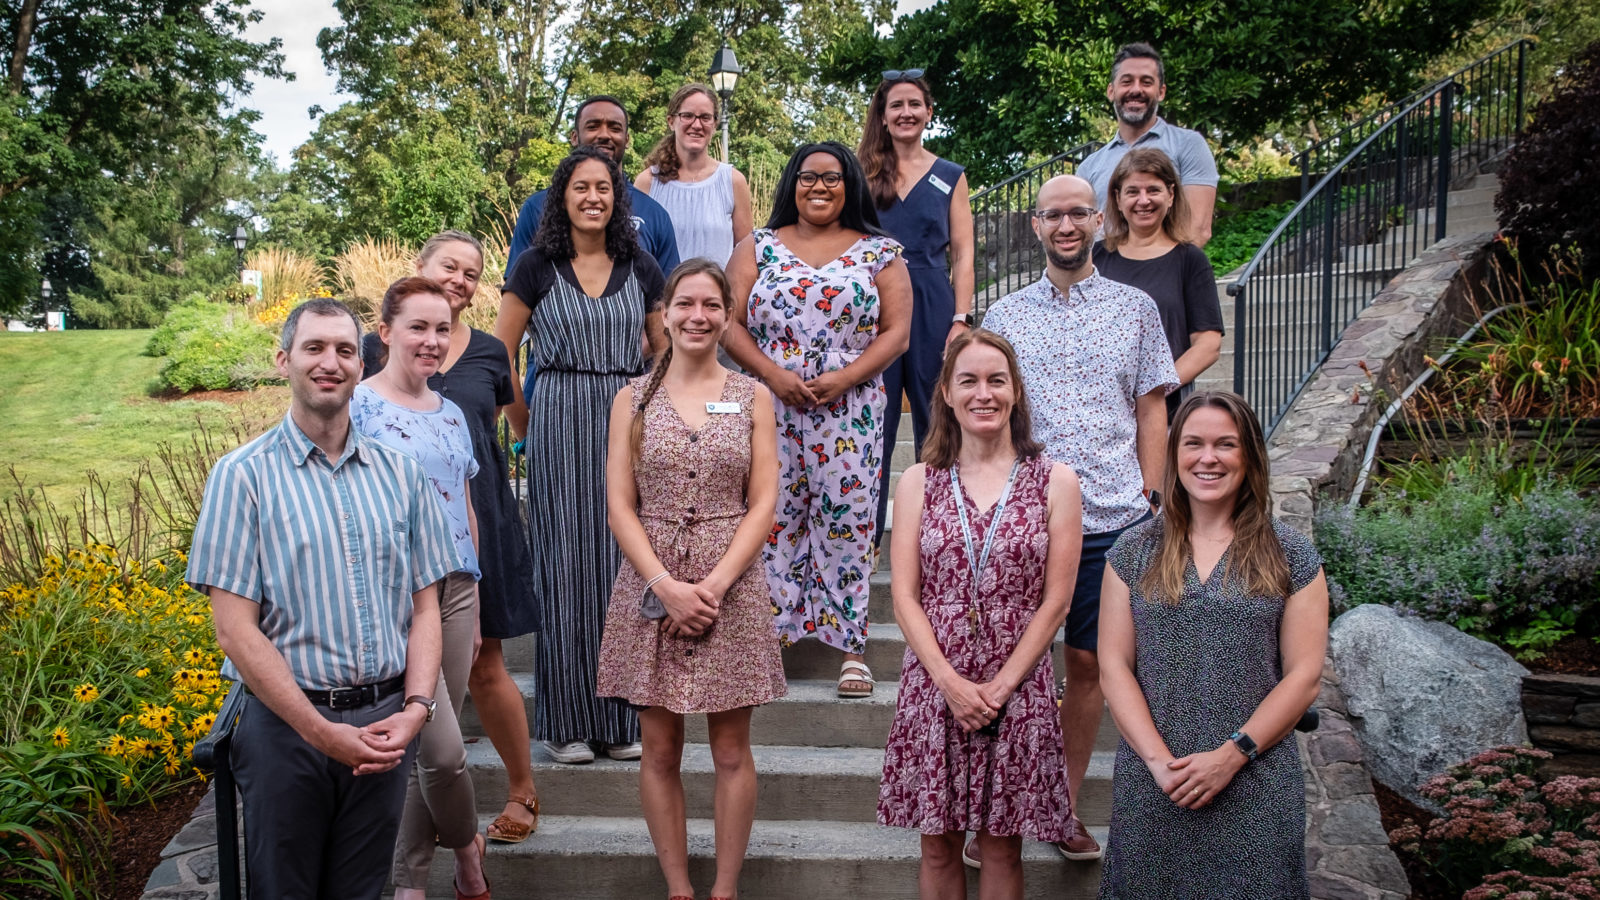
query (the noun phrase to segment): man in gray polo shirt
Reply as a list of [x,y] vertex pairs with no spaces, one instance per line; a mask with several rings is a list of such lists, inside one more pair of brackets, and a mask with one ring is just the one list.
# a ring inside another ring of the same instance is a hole
[[1115,166],[1132,147],[1160,149],[1170,157],[1177,168],[1190,213],[1189,232],[1195,245],[1202,247],[1209,241],[1219,178],[1215,161],[1202,134],[1172,125],[1156,114],[1166,94],[1164,67],[1159,53],[1147,43],[1132,43],[1121,47],[1115,57],[1107,97],[1112,104],[1118,126],[1117,136],[1078,165],[1076,173],[1093,184],[1099,209],[1105,210],[1113,200],[1107,199],[1107,186]]
[[250,898],[379,898],[386,883],[418,732],[432,714],[441,653],[437,582],[459,567],[445,516],[420,464],[350,428],[349,401],[362,372],[359,324],[346,306],[319,298],[296,307],[285,324],[276,365],[291,387],[291,407],[281,424],[219,460],[208,477],[185,580],[210,598],[226,679],[243,682],[250,695],[236,726],[230,759],[243,801]]

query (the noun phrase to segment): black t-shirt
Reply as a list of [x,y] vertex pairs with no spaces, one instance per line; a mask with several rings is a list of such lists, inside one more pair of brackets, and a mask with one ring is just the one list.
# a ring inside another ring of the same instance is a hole
[[[537,247],[530,247],[517,258],[502,290],[513,294],[531,309],[555,287],[555,278],[560,277],[581,292],[583,291],[570,260],[558,260],[552,265]],[[610,296],[623,288],[630,271],[636,276],[645,302],[645,313],[649,313],[664,291],[665,279],[658,264],[648,253],[638,252],[629,260],[614,265],[608,282],[601,296]]]
[[1135,287],[1150,295],[1157,305],[1166,337],[1175,360],[1191,348],[1190,334],[1209,331],[1224,332],[1224,327],[1214,271],[1203,250],[1190,243],[1183,243],[1157,258],[1138,260],[1125,258],[1119,252],[1108,252],[1102,243],[1096,243],[1093,250],[1093,261],[1100,274],[1114,281]]

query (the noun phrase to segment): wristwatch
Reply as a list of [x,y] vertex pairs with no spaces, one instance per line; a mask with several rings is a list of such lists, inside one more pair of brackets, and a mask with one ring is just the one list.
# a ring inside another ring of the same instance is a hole
[[434,717],[437,705],[436,700],[430,697],[419,695],[411,695],[406,698],[402,707],[416,703],[420,704],[425,708],[426,712],[425,723],[431,722]]
[[974,315],[970,313],[956,313],[951,320],[953,324],[958,323],[963,324],[969,327],[973,327],[974,323]]
[[1258,753],[1258,748],[1255,742],[1247,735],[1241,731],[1236,730],[1230,737],[1236,748],[1250,761],[1254,761]]

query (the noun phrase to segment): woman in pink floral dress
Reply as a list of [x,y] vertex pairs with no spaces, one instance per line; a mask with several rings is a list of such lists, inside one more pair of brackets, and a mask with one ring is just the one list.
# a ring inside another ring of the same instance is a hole
[[911,282],[898,244],[881,229],[861,167],[850,150],[837,142],[820,142],[797,149],[781,175],[768,223],[737,245],[727,271],[737,304],[725,346],[732,359],[767,384],[777,401],[781,477],[777,518],[764,555],[778,633],[785,646],[813,637],[844,652],[837,693],[844,697],[870,696],[874,682],[863,657],[867,637],[868,589],[872,569],[886,394],[881,372],[907,349],[910,334]]
[[640,772],[641,804],[671,898],[691,898],[681,765],[685,714],[707,714],[710,749],[717,770],[715,829],[717,874],[711,897],[734,899],[754,815],[757,779],[749,741],[752,708],[785,694],[786,686],[759,558],[773,519],[777,490],[774,413],[770,395],[758,382],[720,366],[716,352],[733,301],[719,265],[700,258],[678,266],[666,284],[663,324],[671,342],[651,374],[634,380],[619,392],[612,408],[606,479],[609,523],[625,559],[613,586],[598,663],[597,693],[639,706],[643,753]]
[[903,474],[894,499],[902,526],[892,532],[893,602],[908,647],[896,712],[886,747],[878,816],[882,824],[917,829],[922,833],[921,891],[923,898],[965,896],[965,873],[961,856],[966,831],[976,832],[982,862],[980,890],[984,898],[1022,897],[1021,839],[1056,842],[1068,838],[1070,812],[1049,647],[1067,612],[1081,546],[1081,494],[1071,469],[1050,461],[1031,435],[1031,417],[1012,348],[1003,337],[981,329],[954,337],[946,353],[922,462]]

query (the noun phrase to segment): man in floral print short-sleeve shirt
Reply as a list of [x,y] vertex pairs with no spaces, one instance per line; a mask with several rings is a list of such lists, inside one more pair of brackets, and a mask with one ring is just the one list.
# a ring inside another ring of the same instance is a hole
[[[982,325],[1006,337],[1015,347],[1037,434],[1050,457],[1073,468],[1082,484],[1084,541],[1066,628],[1066,692],[1061,711],[1069,789],[1076,797],[1086,772],[1104,706],[1096,656],[1099,594],[1105,554],[1123,530],[1151,514],[1145,492],[1161,484],[1166,426],[1165,395],[1179,384],[1156,305],[1145,292],[1101,277],[1091,263],[1091,246],[1102,219],[1091,183],[1075,176],[1058,176],[1041,186],[1032,225],[1046,251],[1047,267],[1041,280],[994,303]],[[1100,846],[1078,821],[1075,837],[1059,845],[1069,859],[1099,859]]]

